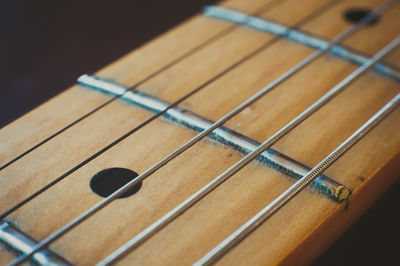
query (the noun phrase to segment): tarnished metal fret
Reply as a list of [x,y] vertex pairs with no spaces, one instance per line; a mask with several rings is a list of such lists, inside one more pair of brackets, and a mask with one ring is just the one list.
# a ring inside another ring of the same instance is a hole
[[318,176],[333,164],[343,155],[349,150],[370,131],[397,107],[399,106],[400,102],[400,92],[346,140],[316,166],[307,174],[274,200],[247,222],[198,261],[193,265],[212,265],[217,261],[225,254],[240,242],[292,199]]

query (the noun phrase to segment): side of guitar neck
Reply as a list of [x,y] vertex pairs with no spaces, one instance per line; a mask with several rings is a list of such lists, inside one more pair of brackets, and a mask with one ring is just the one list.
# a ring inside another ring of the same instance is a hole
[[[177,106],[214,122],[314,52],[315,48],[266,32],[199,14],[99,71],[94,75],[143,92],[171,104],[197,88],[196,92]],[[219,265],[298,265],[310,263],[327,248],[388,189],[399,179],[400,165],[400,110],[396,110],[323,174],[352,191],[351,197],[345,202],[339,203],[312,188],[303,191],[220,260]],[[49,248],[69,261],[81,265],[93,265],[138,234],[242,158],[244,154],[238,149],[206,137],[145,180],[139,192],[129,197],[118,199],[51,244]],[[245,167],[148,240],[118,261],[122,265],[170,265],[194,263],[252,217],[293,183],[294,178],[255,160]],[[103,199],[90,188],[91,178],[103,169],[118,167],[126,168],[140,174],[199,133],[184,125],[162,118],[157,118],[64,178],[4,218],[17,228],[37,241],[44,239]],[[0,204],[0,213],[5,212],[155,114],[121,98],[114,100],[12,163],[0,171]],[[400,91],[399,81],[372,69],[349,85],[346,89],[271,147],[296,163],[312,168],[347,138]],[[263,142],[360,66],[329,52],[315,60],[223,125],[258,143]],[[71,123],[112,99],[112,95],[77,84],[0,130],[0,165],[4,165]],[[354,6],[373,9],[382,4],[382,0],[354,0],[333,2],[326,0],[253,0],[249,1],[227,0],[219,5],[291,27],[328,41],[353,25],[344,19],[343,13]],[[369,59],[400,34],[400,3],[381,14],[377,23],[362,28],[340,44]],[[384,57],[383,62],[397,71],[400,66],[400,47]],[[9,263],[15,258],[8,250],[0,246],[0,264]]]

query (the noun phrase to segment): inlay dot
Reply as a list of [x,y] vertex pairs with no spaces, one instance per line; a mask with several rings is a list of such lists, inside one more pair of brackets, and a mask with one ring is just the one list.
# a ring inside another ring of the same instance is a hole
[[[356,23],[363,19],[366,16],[371,12],[371,10],[364,8],[349,8],[351,9],[347,9],[344,14],[344,18],[349,22],[352,23]],[[373,25],[379,22],[379,16],[370,20],[367,24],[368,25]]]
[[[94,175],[90,181],[90,187],[94,193],[102,197],[107,197],[120,188],[137,177],[138,175],[137,173],[131,170],[123,168],[109,168],[101,171]],[[142,182],[139,183],[117,198],[125,198],[130,196],[138,192],[142,186]]]

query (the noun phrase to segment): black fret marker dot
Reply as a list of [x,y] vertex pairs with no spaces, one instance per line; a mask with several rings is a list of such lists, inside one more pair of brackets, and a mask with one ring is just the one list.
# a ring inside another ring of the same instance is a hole
[[[103,197],[107,197],[130,181],[136,178],[138,174],[128,169],[122,168],[111,168],[100,171],[96,174],[92,178],[90,182],[90,187],[94,193],[98,195]],[[142,182],[139,183],[117,198],[125,198],[130,196],[138,192],[142,186]]]
[[[347,10],[346,10],[344,14],[344,17],[348,22],[353,23],[357,23],[371,12],[369,9],[363,8],[351,8]],[[374,18],[367,23],[367,25],[373,25],[379,22],[379,16]]]

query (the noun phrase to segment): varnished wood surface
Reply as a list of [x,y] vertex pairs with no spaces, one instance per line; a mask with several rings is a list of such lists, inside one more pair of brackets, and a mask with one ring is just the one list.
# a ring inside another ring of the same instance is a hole
[[[400,113],[396,111],[326,173],[330,176],[354,190],[349,210],[309,191],[304,192],[223,259],[220,263],[291,263],[294,259],[307,262],[314,257],[389,186],[395,181],[400,143],[399,129]],[[239,159],[241,155],[227,148],[206,140],[201,142],[144,182],[142,190],[133,197],[117,201],[59,240],[51,246],[74,262],[90,264],[100,259],[139,232]],[[193,262],[228,235],[291,184],[291,180],[254,162],[232,178],[144,245],[127,257],[121,263],[185,264]],[[147,126],[73,174],[10,216],[21,229],[38,239],[42,239],[100,200],[88,187],[89,180],[99,170],[110,167],[127,167],[140,173],[194,136],[194,132],[159,119]],[[117,100],[1,172],[0,186],[9,188],[0,196],[2,212],[142,121],[152,115]],[[371,73],[364,76],[326,106],[273,147],[308,166],[313,166],[398,92],[399,84]],[[325,55],[229,122],[227,126],[259,141],[264,140],[356,68],[353,64]],[[184,102],[182,106],[214,121],[311,53],[311,49],[284,40],[280,40]],[[168,101],[176,100],[263,43],[272,39],[271,35],[240,27],[142,85],[138,88]],[[110,97],[76,86],[13,123],[1,132],[2,154],[1,159],[5,162],[52,132],[103,102]],[[229,23],[198,16],[182,26],[99,72],[99,76],[111,78],[128,86],[154,70],[154,66],[167,62],[210,36],[227,28]],[[399,10],[398,6],[384,15],[379,25],[361,31],[344,43],[372,55],[398,34],[395,27]],[[341,13],[349,6],[359,5],[373,7],[381,1],[346,1],[316,18],[302,27],[308,31],[330,38],[350,25],[342,22]],[[288,0],[261,15],[291,26],[328,1],[306,0],[299,6],[298,1]],[[227,5],[250,13],[264,1],[241,2],[228,0]],[[300,255],[306,247],[314,247],[315,253]],[[400,64],[389,56],[391,63]]]

